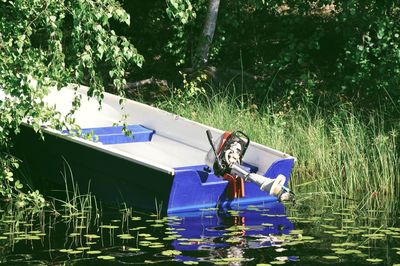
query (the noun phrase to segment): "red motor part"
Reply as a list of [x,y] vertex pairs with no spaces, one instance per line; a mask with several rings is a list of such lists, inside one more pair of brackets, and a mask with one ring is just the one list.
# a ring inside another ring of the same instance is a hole
[[241,198],[245,196],[244,186],[244,182],[243,178],[235,176],[229,174],[225,174],[223,178],[228,181],[228,186],[226,191],[228,199],[233,200],[231,199],[237,198]]
[[232,134],[230,131],[226,131],[222,136],[219,143],[218,144],[217,150],[217,154],[221,154],[222,149],[224,145],[224,144],[226,141]]

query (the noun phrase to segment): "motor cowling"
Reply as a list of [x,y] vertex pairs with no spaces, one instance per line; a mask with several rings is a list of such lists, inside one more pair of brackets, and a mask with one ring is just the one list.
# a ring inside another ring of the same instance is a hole
[[229,182],[227,191],[230,198],[244,197],[244,186],[243,181],[255,183],[261,190],[279,198],[285,193],[285,188],[288,192],[289,190],[283,186],[286,181],[286,177],[282,175],[278,175],[275,179],[268,178],[258,174],[248,172],[242,165],[242,159],[250,143],[249,137],[241,131],[228,132],[228,131],[223,134],[215,141],[212,140],[211,132],[207,130],[207,134],[211,147],[205,158],[207,166],[214,171],[215,175],[222,177]]
[[207,154],[205,160],[207,165],[213,170],[215,174],[219,176],[223,176],[228,173],[230,173],[233,164],[241,165],[243,157],[249,145],[250,141],[248,137],[243,132],[239,131],[231,132],[227,131],[219,137],[215,142],[209,142],[212,143],[212,147]]

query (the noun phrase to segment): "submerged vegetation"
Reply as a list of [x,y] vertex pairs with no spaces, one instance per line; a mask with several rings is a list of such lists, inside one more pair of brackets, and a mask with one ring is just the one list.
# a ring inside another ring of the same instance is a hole
[[[297,204],[284,206],[280,203],[272,203],[265,205],[250,205],[241,210],[231,210],[220,212],[213,208],[201,209],[196,213],[187,213],[180,216],[172,216],[160,217],[156,214],[137,213],[128,208],[99,208],[92,195],[81,195],[71,191],[64,204],[54,208],[48,206],[35,216],[29,216],[23,209],[13,210],[6,203],[0,211],[0,263],[17,265],[58,264],[91,265],[105,261],[109,264],[118,265],[152,263],[160,265],[171,264],[197,264],[202,263],[232,265],[278,264],[299,265],[314,263],[357,263],[364,266],[373,263],[392,265],[399,261],[400,228],[395,225],[396,220],[383,218],[380,211],[364,213],[358,211],[355,205],[350,204],[339,209],[314,203],[317,198],[305,200]],[[69,203],[77,199],[85,203],[71,207]]]

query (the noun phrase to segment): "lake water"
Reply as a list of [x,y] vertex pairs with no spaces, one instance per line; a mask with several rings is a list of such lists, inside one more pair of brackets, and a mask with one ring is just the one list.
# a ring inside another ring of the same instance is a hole
[[315,203],[283,204],[277,202],[266,205],[249,206],[240,211],[230,210],[221,212],[214,209],[204,209],[197,212],[163,217],[155,214],[137,213],[128,208],[110,208],[94,211],[78,211],[66,215],[65,211],[44,213],[32,220],[26,215],[11,214],[3,209],[0,227],[0,262],[6,265],[122,265],[154,263],[160,265],[204,264],[229,265],[349,265],[395,265],[400,262],[400,231],[398,219],[386,218],[384,214],[376,211],[359,212],[355,206],[347,206],[339,209],[328,206],[320,206]]

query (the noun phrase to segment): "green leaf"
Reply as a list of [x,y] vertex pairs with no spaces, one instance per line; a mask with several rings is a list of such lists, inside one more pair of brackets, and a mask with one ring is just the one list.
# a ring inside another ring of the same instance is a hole
[[22,189],[23,187],[23,185],[19,182],[21,181],[17,180],[16,181],[14,185],[17,189]]

